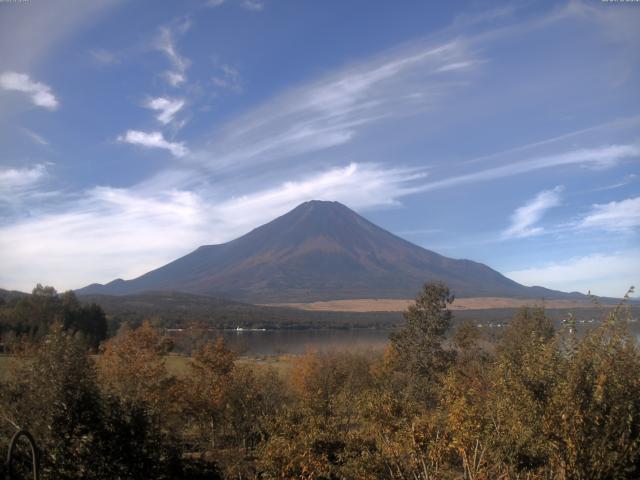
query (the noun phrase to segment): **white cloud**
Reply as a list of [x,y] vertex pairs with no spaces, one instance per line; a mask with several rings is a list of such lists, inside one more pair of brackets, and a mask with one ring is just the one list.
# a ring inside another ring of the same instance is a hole
[[[247,10],[256,11],[262,11],[264,8],[264,0],[238,0],[237,3],[243,8]],[[206,6],[213,7],[219,7],[228,2],[225,0],[209,0],[206,2]]]
[[219,68],[220,72],[212,78],[213,83],[218,87],[224,89],[230,90],[236,92],[241,92],[242,88],[240,76],[238,70],[226,64],[222,64]]
[[239,236],[308,200],[316,199],[337,200],[359,210],[380,206],[397,204],[399,198],[412,192],[413,184],[424,175],[413,170],[389,169],[369,164],[351,164],[345,167],[330,169],[270,188],[255,191],[249,195],[220,199],[218,190],[204,190],[198,193],[182,190],[158,188],[158,184],[128,189],[101,187],[92,189],[47,214],[38,215],[0,228],[0,286],[29,290],[38,282],[51,284],[60,289],[77,288],[96,281],[105,282],[118,277],[132,278],[185,254],[200,245],[224,242]]
[[37,143],[44,146],[49,146],[50,144],[45,138],[35,132],[31,130],[26,128],[22,128],[22,131],[30,138]]
[[619,231],[628,230],[640,227],[640,196],[623,200],[618,202],[614,201],[604,204],[595,204],[587,215],[582,218],[578,224],[578,228],[591,229],[600,229],[612,231]]
[[625,145],[611,145],[595,148],[573,150],[560,154],[544,156],[507,164],[467,174],[458,175],[428,183],[423,186],[423,191],[428,191],[508,177],[548,168],[573,165],[607,167],[611,167],[626,159],[640,157],[640,146],[632,144]]
[[611,184],[606,185],[592,189],[591,192],[597,192],[611,190],[619,188],[630,184],[635,181],[637,175],[632,173],[625,176],[621,181]]
[[43,83],[34,81],[26,74],[9,71],[5,72],[0,75],[0,87],[6,90],[22,92],[28,94],[33,104],[51,110],[55,110],[58,106],[58,102],[50,87]]
[[[448,82],[433,75],[441,67],[458,62],[470,62],[474,60],[463,40],[446,43],[414,45],[388,53],[371,61],[347,68],[313,83],[293,89],[238,118],[221,129],[217,128],[211,139],[194,157],[217,170],[245,168],[256,163],[265,163],[303,154],[327,149],[351,142],[359,132],[379,120],[395,116],[407,116],[427,109],[461,86],[459,82]],[[407,95],[407,91],[420,93],[418,95]],[[226,78],[221,83],[229,83]]]
[[603,296],[622,297],[630,286],[638,287],[640,283],[640,251],[635,250],[618,253],[599,253],[546,264],[539,266],[505,273],[506,276],[520,283],[530,286],[536,285],[564,291],[578,291],[586,294],[590,289],[592,294]]
[[241,6],[242,4],[242,7],[248,10],[256,11],[260,11],[264,9],[264,1],[260,0],[243,0]]
[[438,68],[435,72],[442,73],[467,69],[479,62],[467,61],[457,62],[448,64]]
[[167,79],[168,83],[175,87],[178,86],[186,81],[186,72],[191,62],[185,57],[180,55],[175,44],[175,38],[176,34],[183,34],[190,29],[191,24],[188,19],[171,27],[167,26],[160,27],[160,31],[155,43],[155,48],[164,53],[172,65],[173,69],[164,73],[165,78]]
[[162,133],[157,131],[151,132],[146,132],[135,130],[128,130],[124,135],[120,135],[117,139],[122,142],[138,145],[147,148],[157,148],[169,150],[174,156],[181,157],[188,153],[188,149],[183,142],[170,142],[165,139]]
[[101,65],[112,65],[119,64],[120,60],[116,54],[107,50],[103,49],[92,49],[94,50],[89,50],[89,54],[94,62]]
[[540,192],[537,196],[524,205],[515,210],[511,218],[511,224],[503,233],[504,238],[521,238],[536,235],[543,233],[544,229],[539,226],[535,226],[541,219],[547,210],[559,205],[561,200],[560,193],[563,188],[559,186],[553,189]]
[[19,168],[0,167],[0,219],[13,217],[24,211],[26,205],[35,204],[39,202],[46,201],[46,196],[51,196],[56,194],[56,192],[43,192],[41,184],[48,178],[47,167],[43,164],[37,164],[32,166]]
[[361,210],[373,207],[396,205],[400,197],[413,193],[415,182],[424,177],[423,173],[408,169],[388,169],[376,165],[352,163],[345,167],[334,168],[322,173],[297,181],[286,182],[275,187],[224,201],[217,208],[218,215],[223,218],[228,225],[240,222],[241,227],[233,229],[236,231],[248,229],[284,213],[302,202],[315,199],[322,200],[340,201],[351,208]]
[[168,71],[163,74],[168,83],[174,87],[178,87],[186,81],[186,77],[184,74],[177,72]]
[[175,116],[183,107],[185,103],[183,99],[173,99],[162,97],[157,97],[148,100],[145,106],[148,108],[158,112],[157,119],[163,124],[167,124],[172,122]]
[[42,164],[38,164],[34,166],[26,168],[0,168],[0,193],[6,193],[12,190],[30,186],[42,180],[46,175],[46,167]]
[[0,272],[0,284],[29,291],[37,282],[49,283],[61,289],[74,288],[96,280],[107,281],[121,275],[128,276],[141,273],[190,250],[196,241],[198,224],[201,212],[198,197],[188,192],[178,191],[161,192],[152,197],[141,196],[127,190],[100,187],[86,192],[81,202],[67,206],[66,211],[42,216],[0,228],[0,262],[4,265]]

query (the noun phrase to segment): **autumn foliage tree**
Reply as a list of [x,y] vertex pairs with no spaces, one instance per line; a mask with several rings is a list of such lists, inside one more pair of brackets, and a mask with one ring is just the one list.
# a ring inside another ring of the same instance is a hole
[[106,343],[98,360],[99,381],[105,390],[122,399],[134,403],[143,404],[151,411],[160,415],[170,400],[167,395],[173,382],[168,374],[164,355],[167,351],[167,344],[149,322],[144,322],[141,326],[135,329],[128,329]]
[[[448,306],[453,298],[443,284],[427,284],[384,352],[314,352],[279,360],[278,372],[260,360],[240,357],[221,340],[207,341],[203,333],[190,357],[170,358],[184,368],[178,372],[166,368],[171,342],[148,322],[135,329],[125,328],[106,344],[95,362],[86,343],[68,323],[47,327],[47,332],[17,360],[17,370],[0,381],[0,438],[8,438],[17,427],[30,429],[41,446],[45,480],[54,479],[318,479],[526,479],[531,480],[640,479],[640,348],[628,327],[634,316],[622,307],[614,309],[596,328],[577,336],[575,317],[569,317],[565,326],[554,324],[542,308],[520,309],[497,340],[473,323],[453,324]],[[43,312],[52,300],[52,292],[43,291]],[[62,299],[74,310],[72,296]]]

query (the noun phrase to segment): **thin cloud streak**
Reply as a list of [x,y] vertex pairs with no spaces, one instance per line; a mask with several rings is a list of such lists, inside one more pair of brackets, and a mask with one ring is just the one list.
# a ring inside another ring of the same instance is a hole
[[120,58],[114,53],[110,51],[103,49],[93,49],[88,52],[91,58],[96,64],[104,66],[115,65],[121,63]]
[[585,149],[580,149],[559,154],[540,157],[478,171],[472,173],[459,175],[428,183],[422,186],[422,192],[430,191],[514,176],[534,171],[555,167],[574,165],[579,165],[598,169],[612,167],[627,159],[640,157],[640,146],[630,144],[628,145],[610,145],[597,148]]
[[623,130],[634,131],[634,129],[640,128],[640,116],[634,116],[632,117],[616,119],[611,121],[570,132],[550,138],[518,146],[499,152],[485,155],[462,162],[464,164],[469,164],[485,162],[503,157],[536,149],[535,148],[556,144],[562,141],[582,136],[588,133],[606,131],[610,132],[614,130],[618,131]]
[[31,130],[26,128],[22,128],[22,131],[30,138],[35,142],[43,146],[50,146],[50,143],[42,136],[35,132]]
[[[300,87],[271,101],[228,124],[189,158],[214,170],[237,169],[258,163],[265,163],[305,153],[324,150],[351,142],[368,125],[385,118],[410,115],[429,107],[434,102],[438,102],[460,86],[460,82],[452,81],[449,75],[438,74],[438,69],[455,64],[464,64],[468,67],[450,74],[465,75],[476,66],[477,60],[470,52],[465,42],[460,40],[434,45],[412,47],[339,72],[312,84]],[[420,95],[407,96],[406,91],[419,92]]]
[[511,217],[511,225],[504,231],[502,236],[506,239],[515,238],[523,238],[541,234],[545,230],[541,227],[536,225],[542,218],[546,211],[560,204],[561,199],[560,194],[563,188],[559,186],[553,189],[540,192],[536,197],[524,205],[518,208]]
[[187,79],[186,72],[190,65],[190,61],[179,53],[175,44],[175,38],[177,34],[184,34],[191,28],[191,22],[187,19],[182,22],[173,26],[164,26],[160,27],[158,36],[155,43],[155,48],[165,54],[165,55],[172,65],[173,69],[165,72],[164,73],[165,78],[170,85],[177,87],[184,83]]

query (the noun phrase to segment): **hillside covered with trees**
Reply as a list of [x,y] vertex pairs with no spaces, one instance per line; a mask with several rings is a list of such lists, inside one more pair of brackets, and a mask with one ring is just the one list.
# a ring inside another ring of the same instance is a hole
[[556,331],[543,310],[521,309],[497,343],[489,343],[473,325],[465,323],[454,329],[451,342],[444,339],[451,325],[449,289],[440,284],[429,284],[405,314],[405,325],[393,335],[384,354],[362,352],[312,353],[290,359],[290,368],[278,370],[255,363],[240,362],[221,340],[206,343],[192,352],[186,372],[171,376],[166,365],[169,343],[148,322],[135,329],[125,329],[103,345],[100,356],[88,356],[87,343],[60,322],[40,337],[36,347],[26,351],[0,389],[2,442],[18,427],[28,429],[38,441],[45,479],[206,478],[314,479],[588,479],[632,479],[640,477],[640,347],[627,330],[628,315],[623,305],[610,312],[601,325],[577,339],[571,316],[562,331]]
[[107,320],[104,312],[101,307],[94,303],[83,303],[79,301],[74,292],[70,291],[60,294],[52,287],[38,284],[33,290],[31,295],[3,291],[5,295],[0,295],[0,336],[3,348],[9,347],[13,344],[26,341],[31,342],[37,341],[46,336],[53,324],[60,324],[61,328],[73,335],[80,337],[92,348],[97,348],[98,344],[107,337],[108,329]]

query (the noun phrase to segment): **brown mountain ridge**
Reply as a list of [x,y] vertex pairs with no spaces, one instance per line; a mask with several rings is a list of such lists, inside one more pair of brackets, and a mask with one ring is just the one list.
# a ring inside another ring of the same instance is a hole
[[389,299],[413,298],[425,282],[435,280],[444,281],[458,297],[494,297],[564,299],[584,299],[582,294],[560,292],[540,287],[525,287],[483,264],[465,259],[452,259],[415,245],[379,227],[338,202],[310,201],[228,243],[202,246],[183,257],[132,280],[117,279],[105,285],[93,284],[79,290],[79,294],[99,294],[122,295],[151,291],[175,291],[220,297],[251,303],[300,302],[370,298]]

